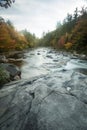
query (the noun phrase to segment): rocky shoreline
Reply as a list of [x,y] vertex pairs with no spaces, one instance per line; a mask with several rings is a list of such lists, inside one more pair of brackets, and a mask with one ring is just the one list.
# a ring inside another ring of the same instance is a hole
[[[27,63],[24,67],[25,69],[21,72],[26,72],[23,74],[26,74],[25,79],[19,79],[21,80],[11,82],[3,86],[0,90],[0,130],[87,130],[87,74],[85,74],[80,71],[77,70],[82,68],[85,72],[87,69],[87,61],[85,60],[80,60],[77,56],[70,53],[69,55],[67,52],[58,52],[49,48],[40,48],[42,49],[37,49],[32,51],[25,54],[26,59],[23,60],[27,61]],[[34,75],[30,79],[30,73],[31,75],[34,70]],[[35,74],[38,70],[38,73]],[[43,72],[45,71],[46,73]],[[38,75],[39,72],[39,77]]]
[[20,68],[16,65],[17,62],[21,62],[23,57],[23,53],[21,52],[14,52],[12,53],[12,52],[6,55],[2,54],[1,56],[0,54],[0,67],[1,71],[0,78],[1,76],[0,81],[0,85],[2,86],[6,83],[14,80],[18,80],[21,79],[21,72]]
[[6,85],[0,92],[0,106],[1,104],[0,111],[0,130],[86,130],[87,128],[87,80],[87,76],[84,75],[76,72],[70,71],[66,71],[66,73],[65,74],[62,70],[61,72],[56,72],[51,75],[50,74],[33,78],[29,80],[23,81],[14,82],[14,83]]
[[[4,53],[0,54],[0,66],[3,70],[4,69],[5,72],[7,76],[7,78],[3,84],[7,83],[7,82],[15,80],[19,80],[21,77],[21,71],[18,65],[16,64],[20,63],[18,64],[22,63],[24,56],[24,52],[26,51],[20,52],[22,51],[13,51],[15,52]],[[83,60],[87,60],[87,56],[83,54],[78,54],[75,52],[71,53],[70,52],[70,57],[73,59],[78,59],[76,58]],[[62,52],[61,50],[60,54],[61,52],[64,56],[67,55],[67,52]],[[38,54],[39,56],[39,53]],[[5,77],[6,79],[6,76]]]

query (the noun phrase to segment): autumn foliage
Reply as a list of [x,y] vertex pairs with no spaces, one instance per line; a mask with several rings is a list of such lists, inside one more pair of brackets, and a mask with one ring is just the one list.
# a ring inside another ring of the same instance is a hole
[[80,20],[79,20],[77,24],[73,30],[72,33],[72,39],[71,40],[73,44],[73,48],[79,51],[80,50],[84,51],[84,49],[87,49],[87,19],[82,19]]
[[32,45],[35,40],[35,35],[33,38],[33,35],[27,32],[28,36],[27,34],[28,40],[22,32],[18,32],[13,25],[9,20],[6,22],[5,21],[1,16],[0,18],[0,52],[12,50],[21,50],[25,49],[29,47],[31,47],[31,43]]
[[56,29],[54,31],[46,33],[42,39],[41,39],[39,44],[41,45],[48,46],[46,45],[51,46],[52,46],[56,48],[61,49],[61,48],[64,49],[73,51],[75,50],[82,53],[86,53],[87,55],[87,9],[86,7],[82,7],[81,11],[80,9],[79,11],[78,8],[76,8],[73,15],[71,14],[67,14],[67,16],[64,20],[62,24],[61,23],[59,24],[58,22]]

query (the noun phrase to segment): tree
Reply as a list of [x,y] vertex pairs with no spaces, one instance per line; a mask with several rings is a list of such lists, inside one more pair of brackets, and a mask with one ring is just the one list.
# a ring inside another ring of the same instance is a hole
[[9,26],[14,29],[13,23],[9,20],[6,21],[8,22],[6,22],[8,26]]
[[87,16],[87,7],[85,7],[83,6],[80,12],[82,16],[83,15],[86,14]]
[[71,22],[72,20],[72,15],[68,13],[67,16],[66,20],[67,18],[67,22]]
[[40,45],[45,46],[52,46],[56,48],[61,48],[65,49],[74,50],[85,53],[87,54],[87,7],[82,7],[81,11],[78,11],[78,8],[76,8],[73,15],[72,15],[68,13],[66,18],[64,20],[62,24],[62,25],[58,22],[55,30],[51,32],[45,34],[45,35],[40,41]]
[[27,48],[28,47],[27,43],[28,44],[26,39],[24,35],[19,33],[16,29],[15,31],[15,28],[10,20],[9,19],[6,23],[5,21],[1,16],[0,19],[0,51],[2,52],[5,51],[14,50],[18,49],[16,50],[21,50]]
[[0,26],[0,52],[2,50],[6,50],[10,48],[12,46],[12,42],[13,42],[9,34],[8,29],[6,23],[2,23]]
[[74,20],[76,24],[78,17],[78,8],[76,8],[74,12]]
[[0,24],[4,23],[5,21],[0,15]]
[[24,30],[21,32],[24,36],[26,39],[28,43],[29,48],[30,47],[34,47],[36,44],[37,39],[36,38],[35,34],[32,34],[25,29],[26,30]]
[[85,51],[83,52],[87,51],[87,19],[85,19],[81,18],[78,22],[73,30],[72,34],[72,38],[73,48],[78,51]]
[[56,26],[56,30],[57,29],[61,27],[61,23],[62,22],[58,21]]
[[11,6],[11,4],[15,2],[15,0],[0,0],[0,7],[2,7],[7,8]]

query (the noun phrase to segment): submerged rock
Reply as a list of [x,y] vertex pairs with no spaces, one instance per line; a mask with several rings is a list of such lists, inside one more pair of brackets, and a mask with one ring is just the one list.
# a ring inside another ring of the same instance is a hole
[[37,55],[40,55],[40,52],[38,52]]

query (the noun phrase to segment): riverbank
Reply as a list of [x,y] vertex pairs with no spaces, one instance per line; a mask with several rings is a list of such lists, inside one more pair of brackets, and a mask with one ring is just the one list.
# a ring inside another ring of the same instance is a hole
[[[5,63],[5,66],[9,64],[10,65],[12,64],[14,67],[13,68],[18,68],[15,70],[19,70],[20,68],[21,74],[21,78],[29,78],[33,76],[37,76],[41,74],[45,74],[50,72],[53,69],[57,69],[59,70],[62,66],[66,66],[67,62],[72,59],[77,61],[79,67],[78,59],[79,59],[79,63],[80,62],[85,62],[87,57],[85,56],[87,55],[82,55],[82,54],[80,55],[75,52],[73,53],[60,50],[61,51],[55,50],[57,49],[47,48],[38,48],[30,50],[29,50],[21,52],[22,51],[18,52],[20,51],[14,52],[8,52],[10,53],[6,55],[6,58],[3,52],[2,59],[0,57],[0,60],[2,60],[3,65],[2,65],[3,67]],[[16,73],[14,76],[14,80],[18,80],[19,79],[17,74],[19,73]],[[80,70],[76,68],[77,70],[83,72],[84,74],[84,70],[86,73],[86,69],[80,68]],[[71,64],[72,67],[73,65],[74,64],[75,64],[76,67],[76,63],[74,63],[70,62],[72,63],[67,63],[70,64],[69,66],[69,68]],[[7,77],[7,82],[10,81],[10,80],[9,81]],[[53,64],[53,68],[51,67]],[[12,70],[12,67],[10,67],[11,68]],[[7,73],[6,75],[8,75]],[[11,79],[13,78],[9,78]],[[83,61],[80,61],[81,60]]]
[[86,74],[87,68],[87,60],[82,60],[75,56],[70,53],[63,52],[61,51],[59,52],[54,49],[50,48],[38,48],[25,53],[24,54],[24,60],[23,58],[24,64],[20,66],[22,74],[21,76],[21,80],[11,82],[3,86],[0,90],[0,130],[56,130],[60,129],[65,130],[86,130],[87,128],[87,90],[87,72]]
[[5,86],[4,87],[4,88],[0,90],[0,105],[1,103],[0,110],[0,130],[38,130],[56,130],[61,129],[66,130],[71,130],[75,129],[76,130],[80,130],[80,128],[84,130],[86,130],[87,126],[87,91],[86,93],[87,87],[87,76],[77,72],[69,71],[65,71],[61,70],[63,71],[57,71],[53,72],[50,74],[46,74],[42,76],[37,76],[33,78],[31,78],[27,80],[23,80],[20,82],[16,82],[13,84],[9,84]]
[[22,61],[23,57],[23,53],[25,52],[19,51],[16,51],[12,52],[5,52],[0,54],[0,85],[1,87],[0,88],[6,83],[10,82],[14,80],[17,80],[21,78],[21,70],[20,70],[18,65],[20,65]]

